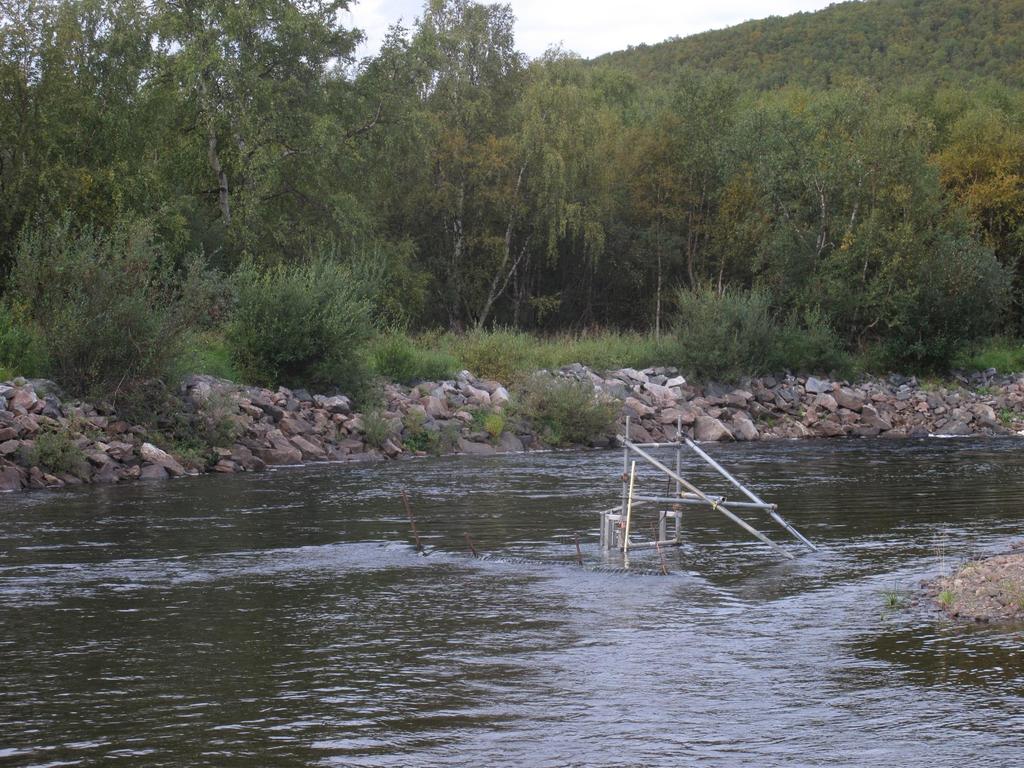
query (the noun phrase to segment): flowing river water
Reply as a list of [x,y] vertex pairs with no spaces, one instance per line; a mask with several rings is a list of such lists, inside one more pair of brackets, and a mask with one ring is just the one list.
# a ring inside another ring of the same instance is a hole
[[[361,466],[317,465],[253,474],[0,497],[0,765],[283,766],[658,766],[701,765],[1010,766],[1024,761],[1024,669],[1020,628],[956,625],[914,599],[921,579],[952,569],[965,557],[1003,550],[1024,534],[1024,455],[1019,441],[935,440],[920,442],[853,441],[717,446],[708,449],[822,548],[786,563],[711,510],[688,512],[684,547],[666,553],[669,576],[624,575],[575,565],[574,535],[579,534],[587,566],[602,564],[595,511],[617,503],[621,454],[605,451],[430,459]],[[407,487],[428,556],[416,555],[398,494]],[[745,517],[797,552],[785,533],[749,510]],[[687,458],[686,474],[712,488],[708,469]],[[633,567],[658,568],[655,552],[632,557]],[[474,560],[466,553],[465,532],[489,558]],[[649,525],[652,513],[637,512],[637,526]],[[888,606],[893,591],[903,606]]]

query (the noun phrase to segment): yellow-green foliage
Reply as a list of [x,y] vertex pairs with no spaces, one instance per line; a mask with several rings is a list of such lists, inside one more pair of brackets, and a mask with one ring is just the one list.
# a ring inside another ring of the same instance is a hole
[[590,443],[613,432],[618,409],[617,404],[597,396],[592,386],[586,382],[578,382],[542,373],[536,373],[523,380],[515,390],[517,411],[531,422],[544,441],[552,445],[561,446]]
[[66,473],[77,474],[82,468],[86,458],[81,450],[66,432],[55,432],[47,431],[39,434],[29,454],[29,460],[32,465],[54,473]]
[[954,362],[956,367],[969,371],[982,371],[994,368],[1000,373],[1014,373],[1024,371],[1024,341],[1005,337],[994,337],[959,356]]
[[456,361],[458,368],[467,370],[480,377],[510,382],[539,370],[554,370],[573,363],[579,363],[601,371],[626,367],[646,367],[656,365],[673,365],[676,358],[675,345],[672,339],[657,341],[652,335],[628,332],[608,331],[541,337],[518,331],[495,330],[491,331],[475,331],[464,334],[424,334],[415,338],[414,343],[418,348],[438,351]]

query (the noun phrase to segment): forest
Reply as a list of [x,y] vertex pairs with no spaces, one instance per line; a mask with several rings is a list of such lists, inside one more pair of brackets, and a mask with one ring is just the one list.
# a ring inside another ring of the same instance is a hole
[[124,389],[190,365],[264,384],[289,383],[356,388],[372,373],[415,379],[419,354],[445,368],[464,363],[458,351],[472,344],[565,343],[624,349],[621,364],[670,363],[697,375],[741,375],[781,369],[944,371],[986,346],[1019,353],[1024,311],[1024,6],[1014,0],[874,0],[840,3],[817,13],[775,18],[586,60],[558,47],[532,61],[516,48],[511,7],[463,0],[430,0],[409,27],[393,26],[378,55],[356,60],[360,32],[339,22],[347,0],[3,0],[0,7],[0,364],[9,375],[49,375],[73,391]]

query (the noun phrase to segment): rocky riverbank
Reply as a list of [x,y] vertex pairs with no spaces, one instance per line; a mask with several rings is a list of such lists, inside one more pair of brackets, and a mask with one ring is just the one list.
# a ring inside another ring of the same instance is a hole
[[[19,379],[0,385],[0,489],[7,490],[168,478],[203,472],[231,473],[313,461],[366,461],[432,453],[490,454],[547,448],[541,431],[513,404],[514,398],[505,385],[463,373],[453,380],[421,383],[412,387],[385,385],[381,407],[369,413],[356,413],[349,397],[315,395],[303,390],[253,388],[206,376],[187,377],[175,403],[175,423],[188,426],[189,438],[183,441],[179,430],[129,423],[109,407],[65,399],[53,381]],[[673,369],[617,370],[602,375],[576,364],[549,375],[593,389],[594,397],[614,404],[619,421],[590,443],[591,447],[609,446],[629,415],[631,438],[639,443],[672,439],[679,423],[687,436],[702,441],[856,437],[1009,436],[1024,430],[1024,375],[996,376],[991,372],[933,387],[903,376],[867,379],[854,383],[814,377],[760,377],[736,385],[690,384]]]
[[965,563],[952,575],[939,578],[925,585],[936,605],[952,618],[980,623],[1018,621],[1024,620],[1024,552],[1016,551]]

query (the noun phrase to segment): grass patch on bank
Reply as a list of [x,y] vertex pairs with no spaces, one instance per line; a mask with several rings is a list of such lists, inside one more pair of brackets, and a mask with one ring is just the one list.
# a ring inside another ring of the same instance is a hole
[[993,337],[974,347],[966,350],[956,357],[953,366],[970,372],[994,369],[1001,374],[1016,373],[1024,370],[1024,341],[1005,337]]
[[675,365],[678,357],[674,339],[655,340],[652,335],[633,332],[604,331],[541,337],[521,331],[498,329],[460,334],[449,332],[429,332],[411,336],[399,333],[381,334],[369,343],[368,355],[375,375],[404,384],[420,381],[437,381],[453,378],[460,370],[467,370],[479,377],[507,383],[524,377],[538,370],[554,370],[573,363],[580,363],[600,371],[629,367],[642,368],[661,365]]
[[232,360],[230,350],[222,333],[215,331],[205,331],[187,335],[182,344],[182,348],[175,365],[175,372],[179,379],[188,374],[206,374],[236,382],[242,382],[242,375]]

